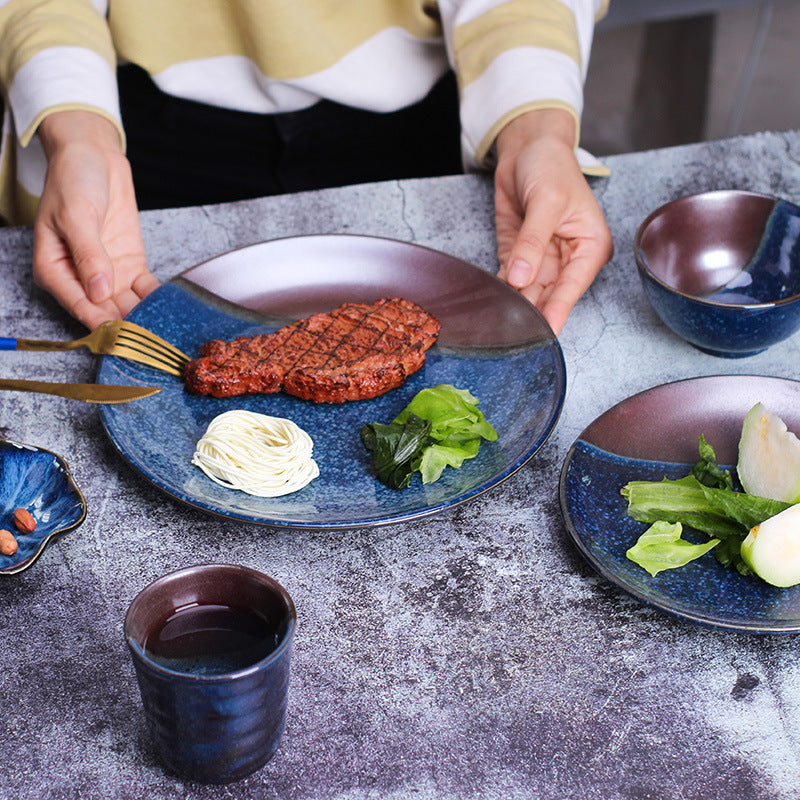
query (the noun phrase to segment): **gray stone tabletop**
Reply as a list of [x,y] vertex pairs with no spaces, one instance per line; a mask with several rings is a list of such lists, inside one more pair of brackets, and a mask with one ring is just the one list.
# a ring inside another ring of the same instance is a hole
[[[558,473],[572,441],[598,414],[637,391],[679,378],[726,373],[798,377],[800,334],[754,357],[727,361],[703,354],[678,339],[659,322],[642,293],[632,255],[632,237],[646,213],[670,199],[699,190],[734,187],[769,192],[800,203],[800,133],[790,131],[608,158],[612,177],[592,183],[615,237],[615,255],[572,314],[560,338],[569,377],[563,412],[554,432],[532,461],[501,485],[461,506],[421,521],[376,528],[310,532],[254,527],[203,514],[164,495],[121,461],[103,431],[97,407],[40,395],[0,392],[0,434],[64,454],[89,502],[83,526],[57,540],[29,570],[0,579],[0,797],[21,800],[108,798],[279,798],[283,800],[493,800],[796,799],[800,791],[800,657],[796,635],[748,635],[701,627],[646,607],[596,574],[569,541],[558,504]],[[163,770],[150,746],[135,680],[122,635],[123,614],[134,595],[150,580],[184,564],[223,560],[253,566],[278,578],[293,595],[299,614],[286,730],[279,751],[261,772],[222,788],[181,782]],[[495,270],[491,179],[482,175],[350,187],[225,205],[143,213],[143,231],[151,267],[162,280],[229,248],[283,236],[334,232],[361,233],[418,242]],[[83,329],[31,283],[31,229],[0,229],[0,335],[60,339],[81,336]],[[91,382],[97,360],[85,353],[2,353],[2,376]]]

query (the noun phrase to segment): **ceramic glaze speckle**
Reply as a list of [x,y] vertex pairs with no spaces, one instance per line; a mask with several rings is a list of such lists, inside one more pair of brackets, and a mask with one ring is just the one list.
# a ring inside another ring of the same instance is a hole
[[800,303],[789,302],[785,305],[734,306],[710,303],[673,292],[667,287],[646,280],[643,284],[646,295],[661,318],[673,331],[704,352],[721,357],[736,358],[754,355],[795,333],[800,325]]

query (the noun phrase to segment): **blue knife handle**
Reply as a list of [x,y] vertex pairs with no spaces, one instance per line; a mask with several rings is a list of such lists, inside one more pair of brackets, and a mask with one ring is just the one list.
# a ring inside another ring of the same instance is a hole
[[17,339],[11,338],[0,337],[0,350],[16,350]]

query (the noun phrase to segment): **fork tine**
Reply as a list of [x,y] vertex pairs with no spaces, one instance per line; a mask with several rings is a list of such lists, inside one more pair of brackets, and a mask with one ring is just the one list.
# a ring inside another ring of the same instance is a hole
[[171,344],[150,331],[134,323],[123,321],[119,327],[119,336],[127,336],[127,338],[145,347],[149,347],[170,354],[183,363],[188,362],[190,359],[187,355]]
[[129,347],[123,344],[116,344],[108,350],[107,354],[129,359],[177,376],[183,377],[183,364],[177,364],[173,361],[167,361],[147,353],[141,350]]
[[124,341],[118,341],[109,351],[109,355],[114,355],[131,358],[142,363],[146,363],[162,365],[169,367],[182,373],[187,362],[176,358],[174,356],[141,347],[136,343],[129,344]]
[[118,349],[124,348],[130,352],[136,352],[148,356],[161,362],[167,363],[177,368],[181,368],[188,362],[187,358],[175,355],[171,350],[153,345],[148,341],[139,338],[135,336],[120,334],[115,340],[114,347]]

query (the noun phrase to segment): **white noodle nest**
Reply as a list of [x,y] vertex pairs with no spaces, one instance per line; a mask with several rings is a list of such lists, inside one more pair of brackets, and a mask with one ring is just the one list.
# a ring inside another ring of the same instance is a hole
[[319,475],[318,466],[312,457],[313,441],[307,433],[290,420],[242,410],[232,410],[217,416],[209,425],[205,434],[198,442],[191,463],[199,467],[207,476],[220,485],[262,497],[276,497],[298,491]]

